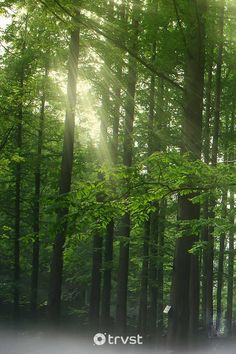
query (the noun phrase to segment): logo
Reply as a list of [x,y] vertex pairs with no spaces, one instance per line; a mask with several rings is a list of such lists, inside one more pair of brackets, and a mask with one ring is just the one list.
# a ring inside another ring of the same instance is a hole
[[93,337],[93,341],[95,345],[102,345],[106,343],[106,336],[102,333],[98,333]]
[[113,345],[121,344],[126,345],[142,345],[143,343],[142,339],[144,338],[138,334],[139,335],[133,336],[115,336],[105,333],[98,333],[96,334],[95,334],[93,339],[94,345],[99,346],[106,344]]

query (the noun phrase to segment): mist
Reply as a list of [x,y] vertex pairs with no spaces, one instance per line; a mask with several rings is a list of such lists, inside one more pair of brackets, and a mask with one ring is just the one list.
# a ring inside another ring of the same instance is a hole
[[[177,350],[171,350],[164,348],[159,348],[157,344],[151,348],[144,345],[108,345],[96,346],[93,341],[93,336],[84,336],[59,332],[56,333],[51,331],[46,332],[40,331],[32,331],[0,330],[0,354],[80,354],[113,353],[115,354],[124,353],[171,354],[178,354],[183,353],[183,351]],[[185,351],[185,353],[194,354],[215,354],[235,354],[235,346],[233,342],[230,343],[220,339],[212,342],[202,349]]]

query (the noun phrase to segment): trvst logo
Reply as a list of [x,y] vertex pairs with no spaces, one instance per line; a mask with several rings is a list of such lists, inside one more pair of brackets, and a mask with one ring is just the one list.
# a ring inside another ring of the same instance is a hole
[[115,336],[105,333],[98,333],[96,334],[95,334],[93,339],[94,345],[99,346],[101,346],[105,344],[114,345],[120,344],[127,345],[142,345],[143,343],[142,339],[144,338],[138,334],[139,335],[133,336]]

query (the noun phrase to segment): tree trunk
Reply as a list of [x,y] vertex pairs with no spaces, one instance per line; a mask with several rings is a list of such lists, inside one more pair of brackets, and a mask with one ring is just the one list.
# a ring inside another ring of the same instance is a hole
[[[102,293],[101,318],[103,329],[106,330],[111,329],[112,324],[111,321],[110,309],[111,303],[111,292],[112,290],[111,285],[112,277],[113,255],[113,242],[114,236],[115,222],[113,218],[107,226],[105,239],[104,260],[103,284]],[[118,61],[117,66],[117,83],[114,84],[114,105],[112,119],[112,139],[110,148],[111,152],[111,160],[113,165],[117,165],[118,155],[119,131],[120,118],[121,96],[121,89],[120,82],[122,82],[122,63]],[[120,18],[122,22],[125,18],[125,6],[126,5],[122,4],[120,14]],[[112,10],[115,3],[111,2]],[[111,18],[115,17],[113,11],[112,11],[113,17]]]
[[[67,106],[65,120],[64,139],[62,157],[61,171],[59,187],[59,194],[62,198],[69,193],[71,189],[71,184],[73,160],[74,134],[76,101],[76,88],[78,72],[79,44],[79,29],[77,27],[72,31],[69,51],[68,68],[67,99]],[[67,218],[69,207],[67,206],[63,207],[59,206],[57,213],[57,225],[59,225],[57,233],[55,238],[52,258],[49,291],[48,308],[49,306],[49,316],[54,323],[58,323],[60,318],[61,298],[62,283],[63,261],[63,252],[67,228]]]
[[102,300],[102,309],[101,316],[102,324],[104,329],[107,330],[112,327],[111,326],[110,310],[111,300],[111,286],[112,274],[113,252],[113,248],[114,226],[114,220],[112,219],[107,226],[105,242],[104,259],[104,270],[103,277]]
[[[183,231],[183,236],[177,239],[176,243],[173,272],[172,295],[172,310],[170,316],[168,338],[170,344],[174,346],[187,346],[188,343],[192,343],[197,337],[199,302],[199,280],[198,255],[191,255],[189,252],[198,239],[198,235],[192,233],[191,228],[186,227]],[[190,11],[189,21],[186,33],[186,58],[185,81],[185,105],[183,125],[183,144],[182,151],[190,153],[193,159],[201,159],[202,114],[203,96],[204,74],[204,43],[205,31],[204,20],[206,9],[206,5],[205,1],[200,0],[196,2],[196,8]],[[199,219],[200,211],[199,205],[191,203],[191,198],[195,195],[191,194],[189,195],[179,196],[178,208],[179,206],[178,220],[195,220]]]
[[[217,333],[219,331],[221,327],[222,313],[222,294],[224,275],[224,263],[225,243],[226,235],[224,232],[220,237],[220,242],[219,257],[218,261],[217,282],[217,312],[216,325],[216,329]],[[227,215],[227,193],[224,193],[222,197],[222,219],[226,219]]]
[[[101,286],[102,275],[102,271],[103,235],[101,231],[96,231],[93,240],[93,250],[92,269],[91,286],[90,297],[89,316],[89,320],[90,328],[96,331],[99,329],[100,315]],[[100,166],[105,161],[109,161],[110,159],[108,148],[107,133],[108,123],[109,99],[109,94],[107,82],[107,79],[104,72],[105,81],[103,85],[102,104],[102,109],[100,129],[99,159]],[[98,193],[96,198],[99,203],[104,202],[104,195]],[[100,172],[98,175],[98,180],[101,181],[105,178]]]
[[[220,331],[221,327],[222,315],[222,292],[224,281],[224,268],[225,246],[226,234],[224,231],[224,233],[220,235],[220,245],[218,262],[217,281],[217,304],[216,331]],[[224,148],[225,152],[224,157],[224,163],[227,164],[228,162],[229,156],[228,152],[229,144],[229,119],[227,116],[226,121],[226,136],[224,144]],[[222,219],[227,219],[227,202],[228,204],[227,190],[225,190],[222,195],[222,208],[221,215]]]
[[224,19],[225,3],[223,0],[221,7],[219,23],[219,31],[218,42],[219,40],[218,54],[216,72],[216,84],[215,107],[215,111],[214,122],[213,133],[212,156],[212,163],[214,166],[217,164],[218,146],[219,137],[220,121],[221,100],[222,84],[221,82],[222,80],[221,76],[222,70],[223,46],[224,42],[223,31],[224,33]]
[[[228,263],[228,268],[227,291],[227,299],[226,322],[226,332],[228,336],[232,336],[232,331],[233,309],[233,301],[234,279],[234,254],[235,250],[234,247],[235,239],[234,235],[235,213],[234,209],[235,205],[235,194],[233,190],[231,190],[229,199],[230,201],[230,214],[229,219],[231,226],[229,233],[229,240]],[[235,115],[234,102],[233,105],[233,109],[230,127],[230,139],[232,152],[229,155],[230,164],[234,164],[234,160],[235,156],[234,152],[235,148],[234,149],[235,129]]]
[[157,328],[159,336],[161,337],[163,333],[164,323],[163,323],[164,295],[164,251],[165,231],[166,211],[167,205],[166,200],[164,200],[160,203],[159,218],[159,224],[158,229],[159,233],[158,238],[158,248],[157,253],[158,251],[157,270],[157,281],[158,285],[157,294],[157,320],[158,318]]
[[150,227],[150,218],[145,222],[144,229],[143,251],[142,258],[143,256],[142,267],[141,277],[140,298],[139,310],[138,323],[138,333],[139,333],[144,337],[146,336],[147,332],[147,305],[148,301],[147,297],[148,293],[148,271],[149,249]]
[[150,328],[149,329],[151,338],[155,339],[156,335],[157,325],[157,300],[158,296],[157,285],[158,287],[157,280],[157,268],[158,246],[159,224],[159,205],[160,204],[156,203],[156,211],[151,214],[150,219],[150,249],[149,272],[149,280],[150,302],[150,315],[149,324]]
[[[204,127],[204,137],[203,154],[205,163],[209,165],[210,159],[210,135],[211,137],[210,131],[211,115],[212,97],[211,99],[212,93],[212,81],[213,65],[213,61],[214,49],[212,44],[209,53],[209,59],[208,74],[206,92],[206,109]],[[207,304],[206,306],[207,299],[207,286],[208,256],[207,252],[204,248],[203,252],[202,263],[202,321],[205,327],[207,320],[206,312]],[[209,214],[209,201],[208,199],[204,202],[203,209],[203,218],[208,220]],[[208,238],[209,230],[208,226],[204,226],[202,234],[202,239],[204,242],[208,242]]]
[[93,242],[93,254],[92,273],[89,308],[89,317],[90,329],[94,330],[98,330],[99,326],[100,302],[101,290],[101,278],[102,256],[102,249],[103,239],[100,233],[99,232],[94,235]]
[[[35,172],[35,182],[34,205],[34,224],[33,228],[34,234],[33,249],[32,262],[31,285],[31,298],[30,303],[32,316],[35,317],[37,308],[38,286],[39,262],[39,254],[40,242],[39,238],[40,226],[40,205],[41,183],[41,162],[42,158],[43,138],[44,129],[45,113],[45,105],[46,97],[45,86],[45,82],[43,86],[43,91],[41,101],[41,108],[39,122],[38,137],[37,158]],[[46,67],[45,71],[45,75],[44,80],[46,80],[48,76],[48,70]]]
[[[140,302],[139,306],[138,327],[138,332],[143,334],[145,337],[147,330],[147,317],[148,295],[149,259],[150,237],[151,219],[151,215],[149,215],[149,219],[144,224],[143,254],[142,268],[141,277]],[[151,155],[154,151],[154,120],[155,98],[155,76],[151,75],[150,89],[149,102],[148,139],[148,155]],[[156,45],[154,42],[153,47],[152,62],[154,62],[156,57]],[[156,264],[153,262],[150,267],[152,275],[153,274],[152,267],[156,267]]]
[[[219,135],[220,123],[221,97],[221,91],[222,93],[221,84],[222,58],[223,50],[223,40],[224,18],[224,4],[223,2],[221,14],[219,22],[219,42],[217,63],[216,70],[216,83],[215,106],[214,122],[213,131],[212,158],[212,165],[215,166],[217,165],[218,148]],[[208,336],[212,336],[213,316],[213,272],[214,250],[214,235],[213,237],[214,227],[208,227],[207,238],[208,245],[205,253],[206,271],[206,294],[205,292],[206,300],[205,298],[206,306],[206,327],[208,332]],[[214,209],[216,201],[212,200],[213,201],[209,201],[209,205],[208,216],[213,220],[215,216]]]
[[230,220],[232,227],[229,233],[229,241],[228,262],[228,273],[227,294],[227,300],[226,321],[226,332],[228,336],[232,335],[233,303],[233,295],[234,273],[234,241],[235,243],[234,236],[234,232],[233,228],[234,224],[234,192],[231,191],[230,194]]
[[[121,233],[122,239],[120,242],[119,265],[118,275],[117,294],[116,321],[117,329],[122,333],[126,333],[127,307],[128,267],[129,265],[129,241],[131,221],[130,220],[130,214],[126,213],[122,220],[122,229]],[[125,109],[124,134],[124,142],[123,163],[128,168],[132,166],[133,135],[133,129],[135,104],[134,103],[136,87],[137,75],[136,60],[130,56],[129,58],[127,84],[127,99]],[[137,53],[138,35],[139,28],[138,13],[138,7],[139,1],[136,0],[134,5],[132,23],[133,35],[131,40],[133,53]]]
[[[205,163],[209,164],[210,158],[210,129],[211,107],[212,83],[213,61],[213,46],[211,46],[209,54],[210,59],[208,70],[208,76],[206,92],[206,108],[204,130],[204,144],[203,149],[204,159]],[[205,327],[207,323],[207,295],[208,291],[207,286],[208,260],[208,250],[204,249],[203,251],[202,274],[202,321]],[[204,202],[203,209],[203,218],[207,220],[209,217],[209,201],[208,199]],[[208,242],[209,234],[209,229],[208,225],[203,227],[202,239],[204,242]]]
[[[21,231],[20,232],[21,213],[21,162],[17,162],[16,169],[16,173],[15,196],[15,228],[14,251],[14,311],[14,319],[17,320],[19,316],[19,299],[20,265],[20,243]],[[22,135],[23,113],[23,103],[21,98],[19,105],[17,128],[16,145],[17,149],[20,155],[22,147]],[[23,96],[24,80],[24,69],[22,65],[21,75],[19,85],[21,91],[21,95]]]

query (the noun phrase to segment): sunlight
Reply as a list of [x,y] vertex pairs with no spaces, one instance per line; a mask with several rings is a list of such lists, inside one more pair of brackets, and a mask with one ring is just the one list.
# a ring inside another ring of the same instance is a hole
[[76,125],[79,125],[83,129],[88,132],[89,135],[95,144],[99,142],[100,125],[100,121],[98,118],[98,114],[96,111],[99,105],[99,101],[96,96],[92,91],[91,84],[85,79],[79,77],[77,86],[78,104],[77,103],[78,109],[78,115],[76,115]]
[[[3,15],[0,15],[0,36],[2,32],[4,32],[5,29],[8,24],[10,24],[11,20],[12,19]],[[0,55],[2,55],[4,53],[5,49],[5,43],[1,38],[0,41]]]

